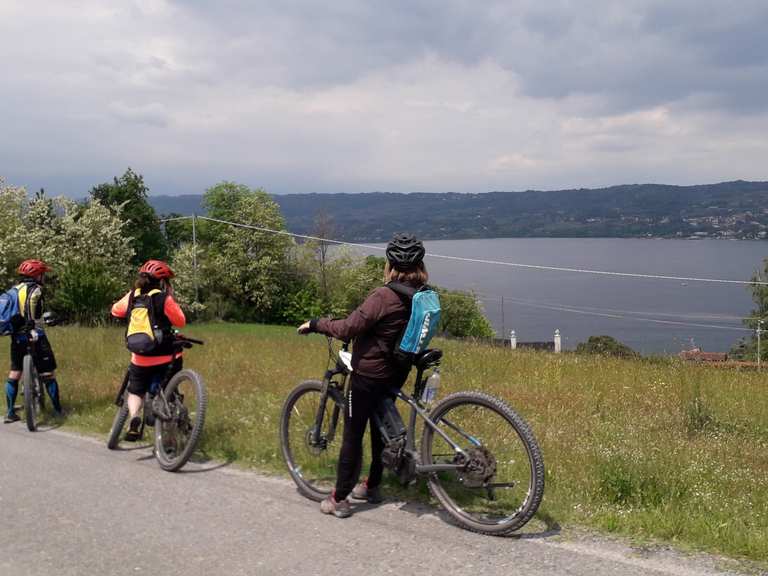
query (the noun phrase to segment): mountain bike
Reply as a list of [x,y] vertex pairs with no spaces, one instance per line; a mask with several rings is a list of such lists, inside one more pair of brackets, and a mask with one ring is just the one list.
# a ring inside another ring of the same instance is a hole
[[[396,389],[392,394],[411,408],[406,429],[394,403],[383,402],[372,419],[381,432],[385,447],[382,458],[384,465],[396,474],[405,486],[420,476],[426,476],[430,492],[461,527],[484,534],[505,535],[521,528],[534,516],[541,502],[544,490],[544,464],[539,446],[528,424],[502,400],[482,392],[471,391],[452,393],[433,406],[421,401],[429,372],[438,368],[443,354],[437,348],[419,354],[414,364],[416,371],[412,396]],[[336,463],[343,434],[343,419],[352,365],[347,342],[337,353],[329,337],[329,366],[322,381],[310,380],[302,382],[288,395],[281,412],[280,439],[282,453],[290,474],[302,495],[316,501],[326,498],[335,486]],[[422,420],[420,448],[416,446],[417,420]]]
[[[180,470],[192,456],[202,435],[207,405],[207,393],[202,377],[193,370],[183,369],[173,374],[173,361],[168,366],[165,377],[156,389],[148,391],[144,399],[142,421],[140,432],[142,437],[146,426],[154,427],[154,454],[162,469],[172,472]],[[112,450],[118,448],[123,429],[129,416],[127,399],[128,393],[129,374],[127,370],[114,403],[118,406],[107,441],[107,447]],[[191,348],[194,344],[203,345],[202,341],[190,338],[177,334],[174,341],[175,357],[184,349]]]

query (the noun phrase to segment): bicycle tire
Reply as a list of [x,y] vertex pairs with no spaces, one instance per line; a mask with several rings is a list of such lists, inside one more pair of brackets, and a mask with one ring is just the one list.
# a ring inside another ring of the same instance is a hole
[[184,369],[175,374],[168,383],[164,391],[166,398],[173,398],[182,381],[190,381],[195,389],[196,403],[195,419],[185,445],[179,453],[171,455],[165,446],[163,435],[167,424],[157,417],[155,421],[155,456],[162,469],[169,472],[175,472],[181,469],[188,461],[194,452],[202,434],[207,406],[207,393],[202,377],[194,371]]
[[29,353],[23,357],[23,381],[24,401],[25,419],[28,430],[31,432],[37,431],[38,420],[41,410],[39,395],[41,393],[39,381],[32,357]]
[[[437,474],[431,474],[428,478],[428,485],[431,493],[455,521],[462,527],[471,531],[489,535],[504,536],[520,529],[534,516],[543,498],[545,477],[544,463],[540,448],[528,424],[510,407],[502,399],[480,392],[460,392],[448,396],[436,405],[430,413],[430,418],[436,423],[451,410],[463,405],[478,406],[490,409],[509,423],[525,448],[530,468],[530,475],[527,494],[524,501],[514,516],[505,521],[496,521],[480,522],[462,509],[447,492]],[[423,463],[432,463],[432,440],[438,435],[429,426],[425,426],[421,449]]]
[[[322,394],[323,382],[316,380],[308,380],[302,382],[290,392],[283,405],[280,418],[280,442],[282,454],[290,475],[302,495],[314,501],[323,501],[332,491],[332,486],[320,487],[302,473],[302,466],[297,463],[296,455],[292,452],[290,434],[291,418],[300,399],[308,394],[318,394],[318,403]],[[326,400],[325,406],[324,423],[330,420],[333,411],[326,410],[330,403],[343,409],[336,397],[332,397],[330,393]],[[343,436],[343,415],[339,416],[334,433],[334,440]],[[308,422],[309,429],[303,430],[304,426],[300,424],[301,431],[305,436],[310,433],[314,426]],[[314,413],[306,415],[312,423],[317,413],[317,408]],[[321,449],[325,453],[331,453],[327,446]],[[333,477],[335,482],[335,463],[333,469]],[[332,449],[336,449],[335,445]]]
[[123,429],[128,418],[129,413],[128,408],[126,394],[123,394],[123,402],[117,409],[107,441],[107,449],[114,450],[118,448]]

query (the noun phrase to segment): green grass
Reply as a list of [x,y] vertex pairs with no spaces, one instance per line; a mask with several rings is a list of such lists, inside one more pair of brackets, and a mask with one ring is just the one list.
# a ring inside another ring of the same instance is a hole
[[[658,539],[685,546],[763,561],[768,560],[768,378],[754,371],[725,370],[685,364],[673,359],[620,360],[506,350],[467,343],[440,341],[445,353],[442,393],[475,388],[505,398],[531,425],[541,444],[547,469],[547,487],[539,518],[564,526],[578,524],[636,537]],[[277,440],[279,414],[284,397],[300,380],[322,377],[327,355],[323,337],[297,337],[291,328],[245,325],[213,324],[193,326],[186,332],[206,340],[206,345],[186,353],[186,365],[199,371],[207,382],[210,402],[203,447],[207,454],[271,472],[284,472]],[[120,328],[86,329],[63,327],[49,331],[60,365],[59,376],[65,405],[72,409],[66,425],[106,435],[115,409],[111,403],[128,361]],[[7,345],[2,346],[0,362],[7,362]],[[423,488],[409,492],[423,498]]]

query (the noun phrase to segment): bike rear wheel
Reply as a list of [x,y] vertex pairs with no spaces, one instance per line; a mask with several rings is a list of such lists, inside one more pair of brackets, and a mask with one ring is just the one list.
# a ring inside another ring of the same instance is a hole
[[42,390],[37,372],[31,354],[26,354],[23,359],[23,383],[24,401],[25,419],[28,430],[32,432],[36,431],[43,408],[41,400]]
[[155,455],[161,467],[166,471],[175,472],[182,468],[194,453],[202,434],[207,406],[207,392],[201,376],[192,370],[181,370],[171,378],[162,394],[158,394],[153,401],[155,416]]
[[[310,380],[301,383],[290,393],[285,402],[281,413],[280,430],[280,440],[282,453],[290,474],[302,495],[316,501],[321,501],[331,493],[335,485],[336,477],[336,467],[343,434],[343,404],[337,391],[327,394],[323,399],[323,382]],[[322,424],[319,438],[314,434],[322,406]]]
[[463,527],[476,532],[493,535],[506,535],[521,528],[534,516],[541,502],[544,490],[544,464],[540,449],[529,427],[519,415],[500,399],[480,392],[463,392],[450,395],[436,405],[430,414],[431,420],[463,450],[465,455],[457,454],[448,442],[427,425],[422,436],[422,464],[461,464],[460,469],[430,474],[428,481],[430,491],[451,516]]

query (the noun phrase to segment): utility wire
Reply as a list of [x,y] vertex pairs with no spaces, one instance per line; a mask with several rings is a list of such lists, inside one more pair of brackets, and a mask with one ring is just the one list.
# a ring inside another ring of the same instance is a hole
[[[721,284],[753,285],[768,286],[768,282],[756,282],[740,280],[663,275],[622,272],[541,265],[527,264],[504,261],[453,256],[427,252],[426,256],[439,259],[511,267],[516,268],[587,274],[607,276],[633,278]],[[282,230],[277,230],[264,227],[240,223],[204,216],[197,216],[197,218],[209,221],[267,233],[323,242],[339,245],[345,245],[369,250],[384,251],[384,247],[376,246],[367,244],[350,242],[294,233]],[[185,218],[193,218],[192,215]]]
[[195,217],[193,216],[178,216],[180,217],[176,217],[161,219],[159,221],[160,223],[164,223],[174,221],[184,220],[188,219],[192,219]]
[[546,302],[523,299],[506,295],[499,295],[482,292],[471,291],[469,291],[484,300],[492,300],[496,301],[503,300],[522,305],[531,304],[564,306],[570,308],[591,312],[612,313],[624,315],[649,316],[654,316],[701,321],[709,320],[712,321],[729,321],[760,320],[762,317],[749,317],[714,314],[700,314],[645,311],[637,311],[565,304],[560,302]]
[[[725,330],[747,332],[751,333],[753,330],[746,328],[731,326],[686,322],[648,318],[611,313],[595,312],[568,306],[541,304],[522,301],[516,301],[505,296],[505,302],[507,299],[518,305],[550,310],[605,318],[638,321],[662,324]],[[487,299],[481,296],[480,299]]]

